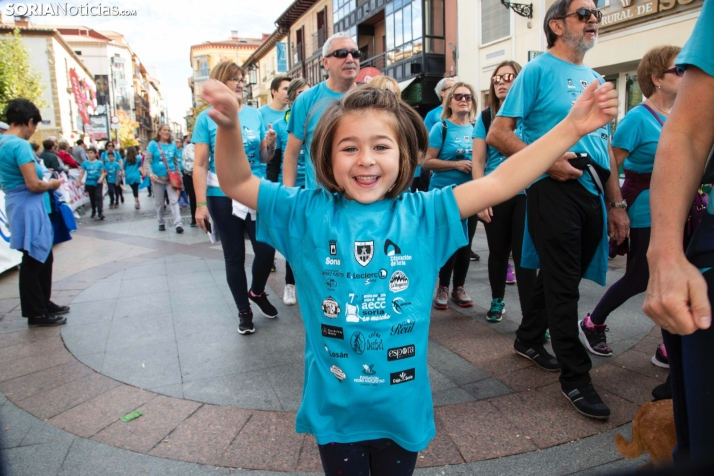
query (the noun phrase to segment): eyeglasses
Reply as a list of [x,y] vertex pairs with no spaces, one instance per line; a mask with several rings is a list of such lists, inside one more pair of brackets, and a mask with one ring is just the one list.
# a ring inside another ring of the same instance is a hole
[[472,94],[465,94],[457,93],[453,95],[454,99],[459,102],[462,101],[470,102],[474,99]]
[[664,71],[664,74],[669,73],[675,74],[675,75],[679,77],[683,77],[685,71],[684,68],[678,67],[674,67],[672,68]]
[[580,8],[575,11],[564,16],[558,18],[564,19],[570,16],[577,15],[579,21],[586,23],[589,22],[591,16],[595,16],[597,23],[600,23],[602,19],[602,12],[598,10],[594,9]]
[[229,78],[228,81],[230,81],[238,83],[245,83],[245,79],[241,77],[236,77],[232,78]]
[[359,50],[337,49],[330,53],[324,56],[329,57],[333,56],[336,58],[343,59],[350,55],[355,59],[360,59],[363,53]]
[[514,73],[505,73],[507,74],[493,76],[491,80],[494,85],[498,84],[502,80],[506,83],[512,83],[516,76]]

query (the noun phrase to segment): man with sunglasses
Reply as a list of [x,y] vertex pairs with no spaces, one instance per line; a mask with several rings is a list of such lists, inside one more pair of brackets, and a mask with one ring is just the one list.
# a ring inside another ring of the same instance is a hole
[[311,88],[298,96],[293,105],[287,127],[289,133],[287,146],[284,152],[283,165],[283,183],[287,186],[295,186],[297,174],[297,164],[301,149],[304,149],[305,165],[305,188],[318,188],[315,176],[315,169],[309,154],[313,133],[322,114],[326,107],[332,103],[341,99],[345,93],[356,86],[355,81],[359,72],[361,53],[351,36],[345,32],[339,32],[328,38],[323,46],[323,53],[322,64],[328,74],[328,79]]
[[[617,173],[609,174],[610,170],[617,170],[610,144],[610,132],[608,125],[584,137],[545,174],[527,189],[527,223],[521,266],[540,270],[514,344],[515,351],[545,370],[559,371],[562,392],[580,413],[592,418],[607,419],[611,412],[592,386],[589,372],[592,366],[588,353],[579,339],[578,328],[579,283],[583,277],[604,285],[607,269],[608,226],[611,235],[620,243],[629,235],[629,220],[621,196]],[[601,15],[592,0],[557,0],[547,11],[544,22],[549,51],[526,65],[516,79],[487,136],[487,143],[509,156],[537,140],[567,115],[575,100],[592,81],[604,82],[602,77],[583,63],[585,53],[596,44]],[[542,338],[549,328],[555,358],[544,349]],[[522,128],[523,141],[514,132],[518,122]]]

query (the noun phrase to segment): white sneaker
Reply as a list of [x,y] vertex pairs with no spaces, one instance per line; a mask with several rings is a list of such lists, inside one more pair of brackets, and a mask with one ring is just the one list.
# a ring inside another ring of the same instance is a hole
[[295,285],[286,284],[284,292],[283,301],[285,305],[295,305],[297,302]]

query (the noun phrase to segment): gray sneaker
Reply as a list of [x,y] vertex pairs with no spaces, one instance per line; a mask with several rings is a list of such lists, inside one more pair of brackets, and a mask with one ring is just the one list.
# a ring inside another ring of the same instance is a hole
[[449,299],[448,287],[440,286],[437,290],[435,299],[434,300],[434,307],[437,309],[448,309],[448,297]]

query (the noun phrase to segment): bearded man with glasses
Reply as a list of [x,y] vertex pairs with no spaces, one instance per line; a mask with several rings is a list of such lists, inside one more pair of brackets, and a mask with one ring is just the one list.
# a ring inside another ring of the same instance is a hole
[[[614,156],[610,144],[610,129],[606,126],[584,137],[543,176],[527,189],[527,219],[521,266],[540,270],[514,344],[515,351],[544,370],[559,371],[562,392],[580,413],[592,418],[607,419],[611,412],[592,386],[589,372],[592,366],[589,356],[578,335],[579,284],[582,278],[590,279],[604,286],[607,269],[608,232],[621,243],[629,234],[629,221],[621,195]],[[567,115],[574,102],[591,81],[605,81],[602,77],[583,63],[585,53],[596,44],[601,16],[592,0],[557,0],[547,11],[544,22],[549,51],[526,65],[516,79],[487,136],[487,143],[509,157],[537,140]],[[543,336],[549,328],[555,358],[543,347]],[[514,132],[518,123],[522,129],[523,141]]]
[[315,169],[310,156],[310,148],[313,133],[322,114],[328,105],[340,100],[347,92],[355,87],[355,81],[360,69],[360,63],[361,53],[352,37],[347,32],[339,32],[329,37],[323,46],[323,55],[322,62],[323,66],[328,73],[328,79],[299,95],[292,107],[287,128],[289,134],[283,160],[283,182],[285,186],[295,186],[297,174],[297,165],[301,149],[304,149],[305,165],[305,188],[318,188],[315,176]]

